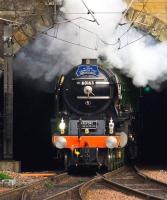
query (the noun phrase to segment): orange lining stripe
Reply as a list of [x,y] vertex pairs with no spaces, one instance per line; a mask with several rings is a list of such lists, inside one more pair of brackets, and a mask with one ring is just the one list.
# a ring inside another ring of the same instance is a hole
[[[63,136],[65,139],[66,137],[67,143],[65,148],[71,148],[69,149],[80,148],[88,147],[91,148],[107,148],[106,145],[106,138],[107,140],[108,136],[80,136],[80,138],[77,137],[79,136]],[[52,138],[53,143],[54,142],[56,141],[58,137],[62,137],[60,136],[55,136],[55,134]],[[119,143],[119,136],[113,136],[116,137],[116,138]]]

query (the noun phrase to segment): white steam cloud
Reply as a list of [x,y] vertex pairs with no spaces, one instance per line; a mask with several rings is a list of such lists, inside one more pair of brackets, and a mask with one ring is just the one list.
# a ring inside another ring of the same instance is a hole
[[[82,58],[95,58],[102,54],[102,55],[106,55],[111,65],[122,70],[127,76],[132,78],[133,82],[136,86],[144,86],[148,84],[157,89],[163,81],[167,79],[167,43],[158,43],[152,38],[148,36],[141,38],[144,33],[132,28],[127,32],[131,24],[120,26],[116,29],[115,28],[120,21],[123,12],[128,6],[121,0],[83,0],[86,4],[94,13],[96,19],[100,25],[95,22],[92,22],[93,18],[90,14],[86,14],[88,11],[81,0],[65,0],[64,4],[59,13],[58,21],[65,23],[60,23],[50,30],[47,33],[54,37],[45,36],[39,36],[36,41],[30,44],[17,55],[15,62],[15,68],[16,74],[20,74],[22,76],[27,76],[36,79],[43,77],[47,81],[51,81],[55,76],[66,72],[73,66],[80,64]],[[127,42],[131,43],[139,38],[141,39],[131,44],[126,46]],[[65,24],[66,19],[71,19],[71,22],[66,22]],[[120,42],[117,42],[119,37],[121,37]],[[120,22],[125,23],[125,19]],[[57,37],[59,40],[52,38]],[[122,48],[119,51],[118,48]]]

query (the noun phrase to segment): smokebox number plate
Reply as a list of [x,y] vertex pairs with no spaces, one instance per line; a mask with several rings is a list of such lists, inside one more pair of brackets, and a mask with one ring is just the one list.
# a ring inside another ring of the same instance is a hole
[[[78,121],[78,128],[85,129],[85,128],[92,129],[97,129],[97,121],[90,121],[86,120],[85,122],[83,119],[83,122],[82,120],[80,124]],[[80,126],[80,127],[79,128],[79,126]]]

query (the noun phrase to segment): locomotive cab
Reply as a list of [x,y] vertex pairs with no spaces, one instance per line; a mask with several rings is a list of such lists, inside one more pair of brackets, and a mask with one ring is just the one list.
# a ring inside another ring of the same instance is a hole
[[[109,69],[104,69],[98,65],[96,59],[83,59],[82,64],[75,67],[69,72],[65,76],[63,75],[60,77],[56,87],[56,98],[55,100],[56,104],[55,119],[52,120],[52,142],[59,152],[64,158],[65,169],[71,166],[86,165],[97,165],[98,167],[105,166],[111,171],[114,167],[114,160],[118,160],[120,165],[123,160],[124,154],[123,156],[124,148],[127,143],[127,125],[122,127],[118,107],[119,109],[119,102],[121,98],[121,85],[117,76]],[[125,119],[122,121],[129,121]]]

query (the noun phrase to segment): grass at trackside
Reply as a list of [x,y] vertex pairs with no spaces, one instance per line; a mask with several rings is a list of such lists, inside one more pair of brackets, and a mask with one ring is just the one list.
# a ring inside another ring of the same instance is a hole
[[12,179],[12,177],[7,174],[3,172],[1,172],[0,175],[0,180],[8,179]]

